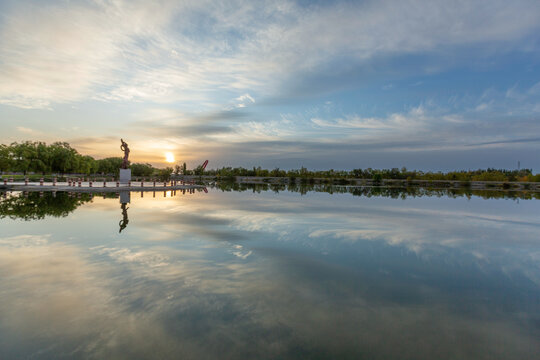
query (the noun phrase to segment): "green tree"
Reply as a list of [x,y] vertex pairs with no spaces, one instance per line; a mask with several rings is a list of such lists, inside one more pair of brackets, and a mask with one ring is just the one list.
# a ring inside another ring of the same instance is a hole
[[51,171],[50,162],[50,152],[48,146],[42,142],[32,144],[34,148],[33,152],[34,156],[31,160],[31,170],[36,172],[40,172],[44,174]]
[[199,176],[203,175],[204,171],[204,169],[202,165],[200,165],[196,167],[193,171],[195,175],[199,175]]
[[109,174],[110,175],[118,176],[119,172],[119,170],[121,167],[123,163],[123,159],[119,157],[108,157],[110,158],[106,158],[98,160],[97,159],[98,165],[98,172],[105,175]]
[[79,156],[79,163],[77,173],[81,173],[89,175],[96,172],[97,168],[98,168],[97,161],[90,156]]
[[51,170],[55,172],[64,173],[73,172],[75,169],[75,157],[79,153],[66,142],[54,142],[50,147],[50,156]]
[[158,175],[161,181],[169,181],[172,173],[173,173],[173,168],[171,167],[167,167],[163,169],[159,169]]
[[31,167],[33,158],[34,160],[37,155],[36,150],[33,143],[29,141],[22,143],[12,143],[10,147],[11,147],[12,157],[14,161],[14,170],[22,172],[26,175],[28,171],[32,171]]
[[130,165],[130,167],[132,171],[132,175],[135,176],[151,176],[154,172],[155,168],[150,164],[146,163],[146,164],[139,163],[135,163]]
[[381,172],[377,172],[375,173],[374,173],[372,178],[373,182],[375,185],[379,185],[381,182],[383,178]]
[[0,172],[8,171],[11,167],[11,158],[10,149],[7,145],[1,144],[0,145]]

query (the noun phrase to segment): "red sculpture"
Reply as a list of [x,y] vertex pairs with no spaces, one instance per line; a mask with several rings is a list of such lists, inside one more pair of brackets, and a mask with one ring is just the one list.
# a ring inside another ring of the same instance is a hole
[[124,150],[124,156],[122,165],[122,169],[128,169],[129,162],[128,161],[129,153],[130,151],[127,143],[122,140],[124,139],[121,139],[121,141],[122,145],[120,147],[123,152]]

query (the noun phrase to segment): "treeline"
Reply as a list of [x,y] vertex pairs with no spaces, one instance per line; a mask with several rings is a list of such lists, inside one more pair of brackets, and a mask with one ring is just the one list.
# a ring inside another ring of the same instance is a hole
[[[271,170],[254,167],[250,169],[239,167],[225,167],[203,171],[201,166],[189,171],[185,163],[164,169],[155,168],[150,164],[135,163],[130,165],[133,176],[138,177],[158,176],[162,178],[168,178],[173,172],[177,175],[210,175],[225,179],[239,176],[244,177],[287,177],[291,179],[313,179],[317,178],[326,179],[372,179],[377,181],[385,179],[415,180],[478,181],[499,181],[506,182],[519,181],[540,182],[540,174],[534,175],[531,169],[511,170],[489,168],[469,171],[435,172],[425,172],[403,168],[381,169],[354,169],[350,171],[336,170],[314,171],[303,167],[299,169],[285,170],[277,168]],[[58,142],[48,145],[42,142],[35,142],[27,141],[20,143],[15,142],[9,145],[0,144],[0,172],[21,172],[25,175],[29,172],[45,174],[49,173],[68,174],[97,174],[117,176],[118,170],[122,164],[122,157],[113,157],[97,160],[90,156],[81,155],[66,142]]]
[[224,168],[213,170],[207,170],[204,174],[212,175],[224,178],[232,178],[237,176],[248,177],[288,177],[292,179],[312,179],[316,178],[327,179],[369,179],[378,180],[387,179],[406,180],[410,181],[415,180],[443,180],[462,181],[466,182],[471,181],[523,181],[540,182],[540,174],[534,175],[531,169],[511,170],[489,168],[469,171],[454,171],[445,173],[441,172],[426,172],[414,170],[408,170],[404,167],[400,169],[396,168],[388,169],[354,169],[350,171],[337,170],[313,171],[303,167],[299,169],[287,170],[276,168],[272,170],[263,169],[260,167],[249,169],[238,167],[234,168],[230,167],[222,167]]
[[[0,172],[20,172],[26,175],[28,172],[47,174],[51,173],[66,174],[87,174],[85,175],[97,174],[112,175],[116,176],[124,160],[120,157],[111,157],[97,160],[90,156],[82,155],[67,142],[56,142],[49,145],[42,142],[35,142],[27,141],[20,143],[15,142],[9,145],[0,144]],[[156,175],[161,176],[165,173],[172,174],[173,168],[158,169],[149,164],[134,163],[130,165],[133,176],[151,176]]]

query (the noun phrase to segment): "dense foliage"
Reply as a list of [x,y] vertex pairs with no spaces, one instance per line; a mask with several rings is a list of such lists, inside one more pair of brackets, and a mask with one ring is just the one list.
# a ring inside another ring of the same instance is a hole
[[146,163],[146,164],[139,163],[135,163],[130,165],[130,167],[132,171],[132,175],[137,177],[150,176],[154,173],[155,168],[150,164]]
[[[26,175],[28,172],[47,174],[53,173],[60,174],[84,174],[88,175],[93,174],[112,175],[116,176],[123,161],[121,157],[111,157],[97,160],[90,156],[85,156],[80,154],[66,142],[58,142],[48,145],[42,142],[33,142],[28,141],[20,143],[15,142],[9,145],[0,144],[0,172],[10,171],[11,172],[20,172]],[[137,163],[130,165],[133,176],[150,176],[159,171],[150,164],[141,164]]]
[[455,171],[446,173],[436,172],[411,171],[404,168],[400,169],[396,168],[379,170],[370,168],[364,169],[354,169],[350,171],[329,170],[323,171],[311,171],[305,168],[289,170],[288,171],[277,168],[270,170],[259,168],[246,169],[241,167],[234,168],[228,167],[224,167],[216,170],[207,170],[205,174],[217,176],[224,178],[230,178],[238,176],[248,177],[252,176],[261,177],[288,177],[292,179],[310,179],[314,178],[329,179],[345,179],[349,178],[364,179],[371,179],[378,181],[385,179],[408,180],[435,180],[458,181],[529,181],[540,182],[540,174],[534,175],[531,169],[512,170],[498,169],[483,169],[468,171]]
[[0,145],[0,171],[6,171],[21,172],[25,174],[29,172],[42,173],[77,173],[82,174],[105,173],[114,172],[113,163],[115,158],[96,160],[90,156],[85,156],[80,154],[66,142],[58,142],[48,145],[42,142],[33,142],[27,141],[20,143],[15,142],[9,145]]

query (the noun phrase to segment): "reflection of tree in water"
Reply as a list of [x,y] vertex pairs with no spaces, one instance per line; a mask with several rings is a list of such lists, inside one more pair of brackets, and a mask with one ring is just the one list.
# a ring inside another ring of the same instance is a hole
[[48,192],[43,193],[33,192],[27,193],[20,193],[16,195],[0,193],[0,218],[22,219],[27,221],[43,219],[47,216],[58,217],[65,217],[81,205],[91,200],[91,194],[72,195],[64,192],[59,192],[55,194]]
[[540,199],[540,192],[522,191],[480,190],[467,188],[457,189],[433,189],[421,187],[391,187],[375,186],[371,187],[355,186],[342,186],[326,184],[271,184],[265,183],[253,184],[230,182],[220,182],[212,187],[225,191],[250,191],[259,193],[263,191],[272,191],[277,193],[281,191],[288,191],[301,193],[302,195],[311,192],[323,192],[331,194],[350,194],[354,196],[400,198],[405,199],[408,197],[453,197],[451,198],[464,197],[471,198],[472,196],[481,197],[485,199],[501,198],[512,199]]
[[122,203],[121,206],[123,219],[119,222],[120,229],[119,232],[120,233],[126,228],[129,222],[128,218],[127,209],[127,203]]

